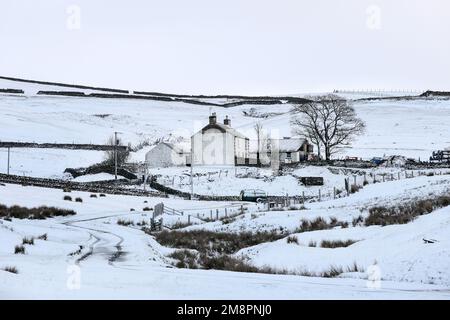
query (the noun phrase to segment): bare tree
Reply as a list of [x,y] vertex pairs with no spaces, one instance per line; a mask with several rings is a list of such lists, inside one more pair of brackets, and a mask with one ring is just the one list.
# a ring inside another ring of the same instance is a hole
[[264,157],[266,156],[268,139],[267,135],[263,127],[262,123],[259,121],[257,122],[256,122],[253,128],[254,128],[257,138],[257,164],[261,164],[261,153],[263,153]]
[[294,106],[291,122],[298,134],[308,139],[317,146],[320,156],[320,149],[323,148],[326,160],[330,160],[332,154],[336,152],[339,147],[349,146],[355,137],[363,133],[365,129],[365,124],[356,114],[354,108],[344,99],[338,96],[330,94],[330,95],[315,97],[308,97],[311,101],[306,103]]
[[[120,166],[124,164],[128,158],[129,156],[129,152],[127,148],[127,150],[123,150],[123,148],[118,148],[117,151],[117,160],[118,166]],[[115,164],[115,151],[113,150],[109,150],[105,151],[105,163],[109,165],[114,166]],[[118,137],[116,142],[114,136],[110,136],[107,141],[106,145],[117,146],[124,146],[123,141],[119,138]]]

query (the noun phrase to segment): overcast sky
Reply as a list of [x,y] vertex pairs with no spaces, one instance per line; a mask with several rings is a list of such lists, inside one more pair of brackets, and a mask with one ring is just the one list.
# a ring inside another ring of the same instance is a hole
[[0,0],[0,75],[65,82],[178,93],[285,94],[328,91],[336,88],[361,89],[450,89],[450,0],[308,0],[135,0],[120,1],[108,0]]

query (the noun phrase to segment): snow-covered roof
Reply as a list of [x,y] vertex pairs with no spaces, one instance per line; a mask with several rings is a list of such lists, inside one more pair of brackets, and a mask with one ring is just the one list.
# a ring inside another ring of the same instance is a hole
[[278,140],[279,153],[280,152],[295,152],[299,150],[306,141],[305,139],[299,138],[284,138],[286,139],[282,139]]
[[190,142],[183,142],[175,143],[161,142],[166,145],[178,153],[190,153],[191,149]]
[[200,130],[199,132],[201,132],[205,131],[209,129],[218,129],[224,132],[230,133],[231,135],[244,139],[248,139],[248,138],[230,126],[220,123],[216,123],[212,124],[209,124]]

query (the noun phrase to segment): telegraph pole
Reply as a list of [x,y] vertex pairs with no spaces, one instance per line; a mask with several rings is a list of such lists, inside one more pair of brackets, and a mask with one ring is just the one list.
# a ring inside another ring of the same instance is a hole
[[192,143],[191,141],[191,166],[190,170],[191,182],[190,180],[191,184],[191,200],[192,200],[194,195],[193,186],[193,178],[194,180],[193,173],[194,159]]
[[10,147],[8,147],[7,150],[8,155],[7,156],[7,175],[11,174],[10,173]]
[[117,180],[117,164],[118,166],[117,147],[118,143],[117,136],[118,132],[114,132],[114,153],[115,169],[115,180]]

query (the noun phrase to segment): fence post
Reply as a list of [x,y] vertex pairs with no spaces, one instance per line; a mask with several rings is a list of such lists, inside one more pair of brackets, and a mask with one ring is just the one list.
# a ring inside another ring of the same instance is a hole
[[321,189],[319,189],[319,194],[318,192],[319,196],[319,203],[321,200]]
[[212,210],[210,210],[210,218],[212,221],[213,215]]
[[398,180],[402,179],[401,178],[401,174],[402,173],[398,172]]
[[336,187],[333,187],[333,198],[336,199]]
[[306,192],[302,191],[302,204],[306,203],[305,202],[305,193]]
[[225,217],[229,216],[227,214],[227,208],[225,208]]
[[216,220],[220,219],[219,218],[219,209],[216,209]]
[[243,205],[242,204],[240,210],[242,215],[244,212]]
[[188,215],[188,224],[190,224],[190,217],[192,216]]

